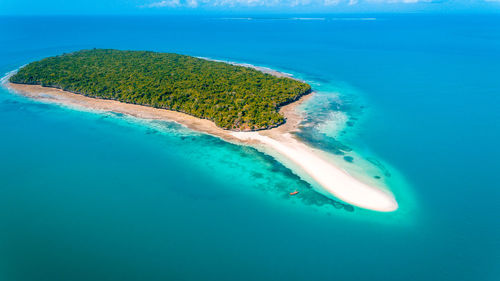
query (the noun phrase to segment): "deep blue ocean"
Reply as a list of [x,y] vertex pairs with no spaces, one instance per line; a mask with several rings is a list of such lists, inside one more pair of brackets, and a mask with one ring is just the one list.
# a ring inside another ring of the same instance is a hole
[[[286,72],[310,83],[317,92],[301,109],[307,118],[298,136],[310,144],[335,154],[336,160],[349,171],[362,173],[391,187],[401,208],[394,213],[380,213],[356,208],[351,212],[317,191],[285,166],[252,148],[226,143],[216,138],[188,130],[174,123],[142,120],[111,113],[85,112],[30,100],[0,88],[0,281],[114,280],[343,280],[443,280],[500,281],[500,15],[384,15],[328,17],[314,20],[294,19],[283,16],[244,18],[160,16],[70,17],[0,17],[0,76],[34,60],[80,49],[109,48],[171,52],[258,65]],[[289,197],[289,191],[300,188],[299,196]]]

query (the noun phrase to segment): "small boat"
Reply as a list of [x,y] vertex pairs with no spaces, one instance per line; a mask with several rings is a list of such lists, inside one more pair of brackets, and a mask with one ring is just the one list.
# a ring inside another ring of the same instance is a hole
[[292,196],[297,194],[300,192],[296,190],[293,192],[288,193]]

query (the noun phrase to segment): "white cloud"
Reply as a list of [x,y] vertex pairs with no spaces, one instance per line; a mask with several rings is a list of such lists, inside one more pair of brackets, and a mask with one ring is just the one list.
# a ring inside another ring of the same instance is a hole
[[192,8],[195,8],[199,6],[197,5],[199,5],[197,0],[187,0],[186,3],[186,5]]
[[340,3],[340,0],[324,0],[323,4],[326,6],[330,6],[337,5]]
[[293,0],[295,1],[291,1],[290,6],[294,7],[296,6],[307,5],[311,4],[311,0]]
[[[286,7],[313,6],[317,7],[326,6],[347,5],[351,6],[360,5],[364,3],[379,4],[406,4],[427,3],[449,1],[447,0],[162,0],[164,1],[155,2],[143,5],[140,7],[147,8],[155,8],[168,7],[172,8],[181,7],[193,8],[202,7],[275,7],[279,6]],[[476,1],[499,2],[500,0],[478,0]]]
[[151,8],[168,7],[177,7],[181,6],[180,0],[162,0],[164,1],[155,2],[148,4],[142,5],[141,7],[147,8]]
[[195,8],[201,6],[209,6],[216,7],[225,6],[229,7],[242,6],[252,7],[261,6],[286,6],[293,7],[311,5],[324,5],[328,6],[332,5],[336,5],[345,0],[162,0],[164,1],[155,2],[143,5],[140,7],[147,8],[176,7],[186,7]]
[[365,2],[380,3],[387,3],[391,4],[398,3],[410,4],[419,3],[424,3],[439,2],[443,2],[440,0],[365,0]]

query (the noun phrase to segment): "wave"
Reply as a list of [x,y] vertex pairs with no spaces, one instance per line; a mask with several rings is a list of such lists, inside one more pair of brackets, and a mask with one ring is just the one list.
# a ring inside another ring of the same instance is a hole
[[266,21],[280,20],[285,21],[373,21],[378,19],[374,17],[330,17],[332,18],[324,17],[304,17],[276,18],[269,18],[261,17],[263,18],[249,17],[226,17],[222,18],[212,18],[215,20],[245,20],[249,21],[253,20]]
[[216,59],[211,58],[207,57],[197,56],[197,58],[218,62],[222,62],[233,65],[238,66],[246,67],[255,69],[264,73],[265,73],[280,77],[286,77],[301,81],[301,82],[305,82],[305,81],[295,78],[293,74],[281,71],[276,70],[268,67],[253,65],[254,64],[236,62],[232,61]]
[[8,80],[9,78],[18,72],[18,70],[25,66],[24,64],[23,66],[22,66],[11,71],[6,73],[1,79],[0,77],[0,85],[4,85]]
[[331,18],[328,20],[337,21],[368,21],[372,21],[377,20],[377,18],[371,17],[361,17],[363,18],[353,17],[345,18],[339,17],[335,17],[337,18]]
[[317,20],[326,20],[326,18],[311,18],[299,17],[296,17],[292,18],[288,18],[288,20],[314,20],[312,21]]

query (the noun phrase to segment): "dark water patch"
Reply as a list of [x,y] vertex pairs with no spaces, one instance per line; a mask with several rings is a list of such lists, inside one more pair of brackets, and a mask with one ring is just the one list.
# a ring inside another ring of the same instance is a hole
[[300,192],[298,194],[288,197],[293,198],[300,198],[304,204],[314,206],[321,206],[319,207],[330,206],[339,210],[343,209],[347,211],[354,211],[354,208],[351,206],[342,202],[335,200],[317,192],[310,187],[308,189],[302,190],[296,189]]
[[317,131],[314,127],[305,127],[300,131],[294,134],[302,141],[312,146],[312,147],[327,151],[336,155],[343,155],[347,152],[351,152],[352,148],[339,141],[332,137],[326,135]]
[[275,173],[279,173],[284,174],[287,176],[291,177],[294,175],[292,171],[291,173],[291,170],[287,168],[280,163],[276,161],[277,162],[273,162],[271,169],[272,172]]
[[0,100],[0,106],[2,107],[6,107],[20,104],[22,103],[18,100],[9,98],[8,99],[4,99]]
[[146,129],[146,134],[157,134],[160,133],[156,130],[151,128],[147,128],[149,129]]
[[351,156],[344,156],[343,158],[346,162],[353,163],[354,158]]
[[117,112],[111,111],[110,110],[109,114],[116,117],[124,117],[125,115],[125,114]]
[[372,176],[376,179],[381,179],[381,177],[376,175],[377,176]]
[[23,106],[20,106],[19,103],[9,102],[3,102],[3,100],[0,104],[0,112],[4,113],[8,112],[12,112],[22,110],[23,108]]
[[324,120],[330,116],[331,112],[342,112],[346,114],[349,118],[349,119],[354,121],[359,120],[359,116],[364,112],[365,107],[362,104],[360,107],[358,99],[356,96],[342,94],[338,96],[325,95],[318,97],[316,102],[314,104],[314,110],[309,111],[307,115],[312,115],[314,120]]
[[1,100],[0,105],[0,112],[3,113],[22,112],[29,115],[38,114],[44,112],[49,112],[55,109],[53,105],[45,103],[38,102],[26,100],[14,99],[9,99],[5,100]]
[[345,204],[344,207],[345,210],[349,212],[353,212],[354,211],[354,207],[351,205]]
[[[27,107],[29,107],[29,109],[33,109],[43,111],[47,111],[52,110],[56,107],[54,105],[46,103],[38,102],[34,102],[32,103],[26,103]],[[22,106],[21,108],[23,108]]]
[[264,177],[265,176],[261,173],[257,172],[252,172],[252,175],[254,178],[258,178],[259,179]]
[[381,170],[386,177],[390,177],[391,175],[391,174],[387,168],[378,160],[372,157],[368,157],[367,160],[368,161],[373,164]]

